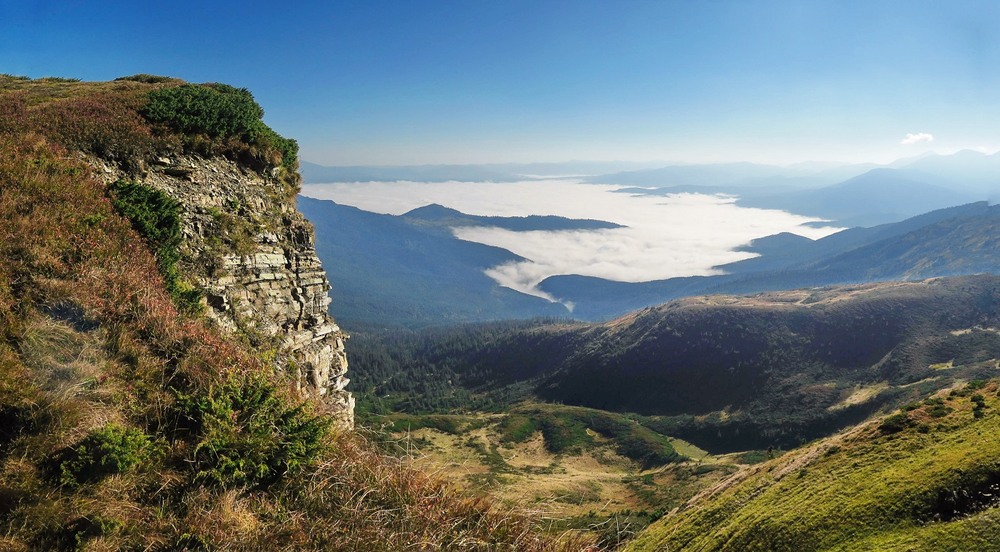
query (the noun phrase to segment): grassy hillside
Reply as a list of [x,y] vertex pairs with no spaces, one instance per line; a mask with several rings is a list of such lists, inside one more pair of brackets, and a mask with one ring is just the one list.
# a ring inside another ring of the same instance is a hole
[[86,153],[120,165],[140,180],[150,157],[173,152],[232,156],[250,170],[287,171],[277,194],[294,193],[294,144],[262,126],[261,111],[248,92],[220,85],[188,85],[176,80],[143,75],[107,84],[1,76],[0,81],[0,339],[0,550],[360,550],[377,543],[381,550],[405,550],[420,542],[426,549],[519,550],[585,549],[588,543],[572,536],[561,540],[539,536],[539,523],[485,498],[456,493],[438,479],[408,468],[404,462],[379,453],[359,435],[336,431],[326,420],[323,402],[295,394],[291,375],[274,370],[271,359],[236,336],[223,335],[192,306],[190,290],[172,263],[177,206],[154,193],[122,194],[127,185],[106,187],[80,158]]
[[997,333],[1000,279],[991,275],[911,283],[891,283],[794,291],[743,297],[713,296],[680,300],[602,324],[528,323],[490,324],[376,338],[365,336],[355,340],[359,398],[367,409],[390,408],[418,412],[463,408],[498,409],[528,397],[604,410],[645,414],[661,433],[678,436],[716,453],[773,447],[789,448],[861,421],[875,411],[909,401],[957,380],[990,376],[1000,352],[1000,337]]
[[554,528],[582,530],[598,536],[602,545],[615,546],[636,535],[648,524],[750,462],[759,461],[756,454],[713,456],[684,442],[659,433],[632,417],[578,407],[525,403],[499,414],[392,414],[368,419],[385,428],[396,439],[388,443],[422,467],[446,475],[455,485],[487,489],[491,494],[511,503],[528,505],[539,517],[552,520]]
[[812,444],[780,458],[746,470],[653,525],[626,549],[633,551],[688,550],[772,550],[777,551],[844,550],[995,550],[1000,538],[1000,443],[994,438],[1000,430],[1000,401],[997,397],[998,383],[978,380],[909,405],[897,413]]

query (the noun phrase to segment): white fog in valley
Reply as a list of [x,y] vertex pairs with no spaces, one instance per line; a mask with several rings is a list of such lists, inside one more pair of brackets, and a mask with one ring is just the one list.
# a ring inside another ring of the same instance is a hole
[[782,232],[792,232],[815,240],[840,230],[834,227],[805,225],[820,220],[781,211],[739,207],[734,197],[686,193],[666,196],[635,195],[616,191],[620,186],[587,184],[571,179],[499,183],[445,182],[383,182],[312,184],[303,186],[302,195],[318,199],[325,199],[377,213],[398,215],[433,202],[471,215],[500,216],[556,215],[569,218],[602,220],[626,226],[618,229],[519,232],[493,227],[466,227],[454,229],[460,239],[501,247],[529,260],[489,268],[486,273],[501,285],[532,295],[553,299],[537,287],[548,276],[574,274],[630,282],[639,282],[685,276],[722,274],[715,266],[755,256],[735,249],[753,239]]

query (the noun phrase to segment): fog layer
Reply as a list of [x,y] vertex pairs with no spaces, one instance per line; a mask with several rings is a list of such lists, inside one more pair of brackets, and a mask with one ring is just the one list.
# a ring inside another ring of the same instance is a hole
[[393,182],[314,184],[303,186],[303,195],[350,205],[373,212],[398,215],[433,202],[470,214],[501,216],[553,215],[573,218],[602,220],[621,224],[627,228],[586,231],[540,231],[520,232],[488,227],[465,227],[454,230],[458,238],[504,248],[529,260],[490,268],[486,273],[502,286],[554,300],[538,289],[538,283],[552,275],[575,274],[628,282],[648,281],[683,276],[721,274],[712,267],[754,256],[734,249],[753,239],[781,232],[791,232],[814,239],[831,234],[839,228],[804,226],[818,220],[781,211],[736,206],[734,197],[686,193],[667,196],[650,196],[615,193],[619,186],[586,184],[570,179],[503,183],[447,182],[443,183]]

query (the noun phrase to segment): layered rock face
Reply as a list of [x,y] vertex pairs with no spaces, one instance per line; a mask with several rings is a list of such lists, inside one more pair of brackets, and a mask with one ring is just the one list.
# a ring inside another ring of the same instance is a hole
[[[249,170],[227,159],[178,156],[150,163],[138,181],[166,192],[182,204],[184,242],[181,249],[183,274],[206,293],[207,314],[226,330],[244,335],[284,367],[295,374],[301,391],[323,396],[334,407],[339,425],[353,426],[354,398],[345,389],[349,380],[345,377],[348,365],[344,345],[345,335],[329,315],[329,283],[315,251],[313,228],[286,195],[279,178]],[[115,167],[98,160],[92,162],[109,182],[124,177]]]

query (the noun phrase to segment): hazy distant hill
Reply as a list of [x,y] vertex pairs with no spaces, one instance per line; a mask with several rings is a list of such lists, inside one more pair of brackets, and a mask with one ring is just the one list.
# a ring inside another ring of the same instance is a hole
[[1000,204],[977,216],[955,217],[924,226],[896,237],[883,239],[842,254],[806,265],[808,269],[829,274],[845,274],[852,278],[868,280],[903,279],[907,280],[932,276],[957,274],[994,273],[1000,271]]
[[587,181],[625,185],[624,193],[655,195],[682,193],[730,194],[739,196],[739,204],[744,206],[777,209],[829,219],[843,226],[867,226],[898,221],[924,212],[980,200],[1000,201],[1000,155],[987,155],[966,149],[950,155],[932,154],[901,160],[886,166],[866,164],[832,166],[804,163],[786,167],[741,163],[682,165],[621,172],[591,177]]
[[[432,207],[400,216],[376,214],[351,207],[299,196],[299,208],[316,225],[317,251],[326,268],[337,304],[338,320],[347,329],[393,326],[422,326],[499,319],[567,315],[564,306],[501,287],[483,273],[486,268],[522,259],[508,250],[457,239],[447,229],[447,220],[460,220],[465,224],[487,219],[494,226],[527,224],[526,218],[472,217]],[[539,217],[531,222],[542,227],[554,225],[572,227],[575,222],[557,217]],[[582,225],[594,225],[599,221],[581,221]]]
[[440,182],[456,180],[461,181],[510,181],[519,179],[516,175],[477,165],[431,165],[386,167],[370,166],[357,166],[329,167],[301,161],[300,170],[305,183],[353,182],[380,181],[399,181]]
[[[706,178],[699,183],[673,184],[663,185],[674,180],[666,176],[670,171],[650,171],[628,174],[645,176],[636,180],[655,187],[643,188],[631,187],[620,189],[621,193],[648,195],[664,195],[680,193],[698,193],[736,195],[740,206],[783,210],[797,214],[820,217],[840,226],[869,226],[899,221],[921,213],[980,200],[987,199],[988,195],[983,191],[973,192],[967,187],[954,184],[948,178],[910,169],[876,168],[838,183],[816,186],[822,180],[817,177],[792,178],[779,176],[740,181],[728,181],[724,178],[718,183],[715,178]],[[617,175],[608,175],[609,182],[617,180]]]
[[575,315],[584,319],[599,319],[679,297],[703,293],[741,293],[881,280],[906,279],[1000,271],[1000,244],[998,240],[1000,220],[1000,207],[979,202],[963,206],[935,211],[897,223],[868,228],[849,229],[814,242],[807,242],[787,236],[763,238],[750,247],[762,253],[762,257],[722,266],[729,274],[718,276],[680,278],[640,283],[614,282],[597,278],[573,275],[548,277],[539,287],[553,296],[576,303]]
[[901,162],[899,167],[929,175],[951,184],[955,189],[981,196],[992,201],[1000,200],[1000,154],[989,155],[970,150],[963,150],[950,155],[931,154],[912,160]]
[[742,198],[738,204],[751,207],[774,208],[800,214],[825,218],[845,226],[866,226],[897,221],[928,211],[967,203],[979,198],[958,190],[934,183],[934,177],[916,171],[882,168],[872,170],[843,182],[815,190],[807,190],[771,195],[756,195]]
[[567,175],[591,175],[650,166],[650,163],[577,161],[550,163],[518,163],[463,165],[359,166],[328,166],[302,161],[299,166],[305,183],[393,181],[437,182],[452,181],[487,182],[505,182],[525,180],[537,177],[555,177]]
[[831,257],[865,245],[892,238],[953,218],[967,218],[976,220],[980,217],[996,216],[997,207],[982,201],[933,211],[898,222],[869,227],[858,227],[848,229],[815,241],[802,238],[795,240],[788,238],[783,239],[780,247],[772,241],[783,235],[765,237],[754,241],[745,249],[762,254],[759,257],[719,266],[728,273],[744,273],[783,269],[795,265],[826,257]]
[[678,165],[600,175],[588,178],[588,182],[653,187],[700,186],[723,186],[737,184],[750,180],[781,176],[788,172],[780,167],[741,162],[741,163]]
[[470,215],[436,204],[430,204],[404,213],[401,217],[411,224],[427,227],[436,227],[450,232],[450,228],[466,226],[485,226],[502,228],[514,231],[594,230],[601,229],[622,228],[622,225],[605,221],[586,219],[572,219],[556,216],[542,216],[536,215],[515,217],[485,216]]

